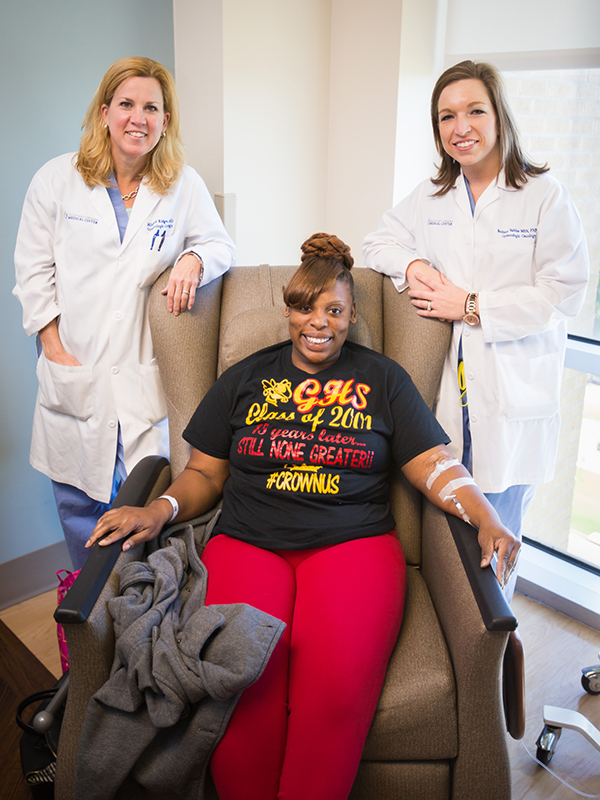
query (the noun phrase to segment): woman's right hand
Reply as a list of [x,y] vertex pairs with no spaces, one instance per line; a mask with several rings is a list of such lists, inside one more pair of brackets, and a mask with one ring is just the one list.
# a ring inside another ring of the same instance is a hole
[[62,344],[59,333],[57,319],[55,318],[38,333],[44,354],[45,358],[49,361],[66,366],[81,366],[81,364],[74,356],[67,352]]
[[[196,517],[212,508],[222,496],[223,487],[229,475],[229,459],[218,459],[207,455],[193,447],[187,466],[167,490],[168,495],[174,497],[178,501],[179,511],[173,522],[183,521]],[[148,541],[156,537],[165,525],[171,521],[173,513],[173,507],[170,501],[160,496],[146,507],[125,507],[110,510],[101,517],[86,545],[88,548],[97,542],[102,546],[111,544],[127,537],[122,549],[127,550],[140,542]]]
[[50,356],[44,348],[44,354],[47,360],[65,366],[81,366],[81,363],[63,348],[59,351],[54,351]]
[[84,547],[89,548],[99,541],[100,546],[106,546],[127,537],[122,549],[127,550],[139,543],[151,540],[156,537],[171,518],[173,510],[171,503],[163,498],[159,498],[146,507],[133,507],[125,506],[107,511],[98,521],[90,538],[86,543]]

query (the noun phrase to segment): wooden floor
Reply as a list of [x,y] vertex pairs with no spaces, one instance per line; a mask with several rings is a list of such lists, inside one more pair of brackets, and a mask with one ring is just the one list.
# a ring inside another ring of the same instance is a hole
[[62,674],[55,623],[53,617],[57,602],[57,591],[50,591],[18,604],[0,611],[0,619],[20,638],[23,643],[54,676],[58,678]]
[[[545,704],[578,711],[588,717],[595,726],[600,728],[600,695],[588,695],[581,686],[581,668],[599,663],[600,633],[589,628],[520,595],[514,595],[513,609],[519,621],[519,630],[524,644],[526,672],[526,733],[522,742],[509,740],[513,778],[513,800],[573,800],[578,796],[532,760],[525,750],[523,744],[535,755],[535,743],[543,727],[543,708]],[[581,734],[564,729],[549,767],[576,788],[590,795],[600,795],[600,753]]]
[[[582,668],[599,662],[600,633],[575,622],[520,595],[516,595],[513,604],[525,650],[527,711],[526,733],[523,742],[509,741],[513,774],[513,800],[572,800],[578,796],[531,759],[523,745],[535,754],[535,742],[543,726],[543,705],[547,704],[581,711],[600,729],[600,697],[585,693],[580,682]],[[55,592],[50,592],[0,612],[0,618],[56,677],[61,675],[55,625],[52,616],[55,606]],[[550,767],[564,779],[589,795],[600,795],[600,753],[579,734],[564,729]]]

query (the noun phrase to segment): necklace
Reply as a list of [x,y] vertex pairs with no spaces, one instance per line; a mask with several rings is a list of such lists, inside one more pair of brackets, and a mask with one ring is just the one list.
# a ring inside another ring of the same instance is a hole
[[136,197],[139,190],[139,184],[133,191],[128,194],[124,196],[122,194],[122,199],[123,201],[127,201],[135,198]]

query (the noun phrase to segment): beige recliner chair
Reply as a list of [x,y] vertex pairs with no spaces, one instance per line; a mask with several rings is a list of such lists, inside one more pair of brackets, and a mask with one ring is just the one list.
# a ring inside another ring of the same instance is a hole
[[[521,662],[503,658],[510,633],[516,624],[490,568],[479,569],[480,553],[474,529],[434,508],[399,475],[392,488],[393,512],[409,569],[405,616],[350,800],[507,800],[511,793],[504,704],[513,736],[523,735]],[[159,495],[187,461],[188,447],[180,435],[204,393],[224,369],[255,350],[288,337],[281,291],[294,267],[233,268],[224,278],[200,289],[194,311],[175,317],[167,313],[159,290],[166,284],[166,273],[156,282],[151,299],[151,324],[156,353],[168,401],[171,441],[171,466],[163,459],[148,459],[133,471],[115,504],[141,504]],[[139,546],[123,555],[118,547],[96,548],[56,616],[65,626],[71,658],[71,683],[60,741],[55,797],[59,800],[71,800],[80,730],[89,698],[107,679],[112,661],[114,640],[105,602],[118,591],[118,574],[124,563],[141,555]],[[355,269],[358,318],[350,337],[395,359],[406,368],[429,405],[434,402],[450,336],[450,325],[417,317],[405,293],[398,294],[390,280],[367,269]],[[503,660],[517,678],[517,693],[502,686]],[[216,798],[214,787],[208,786],[206,798]]]

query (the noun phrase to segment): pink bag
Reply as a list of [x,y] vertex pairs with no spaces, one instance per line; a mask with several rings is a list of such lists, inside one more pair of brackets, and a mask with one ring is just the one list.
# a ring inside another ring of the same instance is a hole
[[[72,572],[66,569],[61,569],[56,573],[59,580],[57,591],[57,600],[59,605],[64,598],[79,574],[80,570]],[[62,626],[57,623],[57,629],[58,643],[63,674],[69,669],[69,657],[65,634]]]

